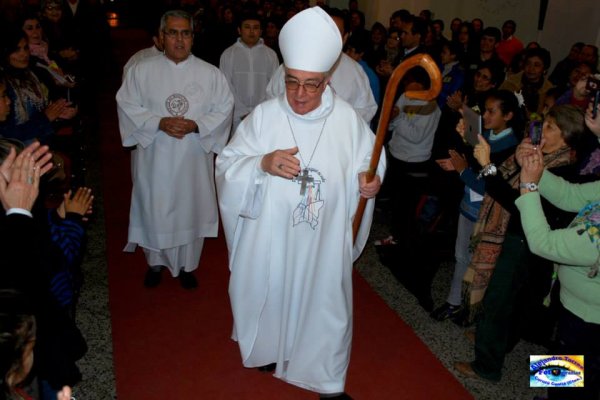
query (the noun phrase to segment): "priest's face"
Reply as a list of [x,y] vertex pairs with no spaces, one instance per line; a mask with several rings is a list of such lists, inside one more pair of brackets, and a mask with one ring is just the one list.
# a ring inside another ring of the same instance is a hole
[[168,58],[177,63],[181,62],[187,59],[191,52],[193,41],[193,34],[189,20],[185,18],[173,17],[168,17],[166,21],[165,28],[160,33],[160,40],[163,46],[165,54]]
[[286,95],[288,102],[295,113],[301,115],[307,114],[317,108],[321,103],[321,97],[330,79],[328,75],[324,73],[304,71],[286,68],[285,83],[286,81]]

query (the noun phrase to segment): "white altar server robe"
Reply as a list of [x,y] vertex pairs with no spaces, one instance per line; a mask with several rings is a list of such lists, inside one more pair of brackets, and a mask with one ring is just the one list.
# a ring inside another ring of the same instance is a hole
[[229,84],[235,100],[233,119],[233,131],[237,128],[243,116],[247,115],[257,105],[266,99],[266,87],[279,65],[277,54],[271,49],[265,45],[262,38],[254,47],[248,47],[239,37],[237,42],[226,49],[221,55],[219,67],[225,76]]
[[[218,212],[214,182],[214,154],[220,152],[229,138],[233,100],[229,87],[222,73],[215,67],[193,56],[177,64],[162,55],[141,60],[129,69],[123,83],[116,96],[118,108],[119,124],[123,147],[136,146],[131,155],[133,185],[127,251],[133,251],[137,245],[153,250],[169,249],[189,244],[202,237],[216,237],[218,232]],[[198,127],[198,133],[191,133],[180,139],[169,136],[158,128],[161,118],[180,114],[195,121]],[[179,271],[171,270],[175,277]]]

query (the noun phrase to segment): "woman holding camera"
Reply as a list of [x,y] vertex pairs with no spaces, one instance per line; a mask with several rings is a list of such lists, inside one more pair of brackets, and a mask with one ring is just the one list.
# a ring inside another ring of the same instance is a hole
[[[466,287],[465,301],[472,316],[482,310],[475,336],[475,360],[471,362],[457,362],[454,367],[458,372],[468,377],[499,381],[505,355],[518,341],[521,333],[518,325],[517,310],[522,312],[525,307],[518,307],[528,275],[532,267],[539,264],[541,260],[535,259],[529,251],[514,202],[520,196],[520,187],[528,183],[520,180],[520,171],[516,157],[512,156],[499,166],[487,164],[482,175],[486,182],[486,191],[472,238],[473,255],[465,277]],[[575,107],[566,105],[552,108],[543,123],[541,153],[545,164],[559,175],[573,177],[577,176],[571,153],[572,145],[584,130],[583,112]],[[547,215],[552,215],[548,222],[555,228],[566,226],[572,217],[546,203],[544,207]],[[489,162],[489,145],[480,139],[480,144],[475,156],[482,166]],[[532,143],[528,137],[517,149],[517,155],[523,145]]]
[[[600,181],[579,185],[571,184],[544,169],[543,154],[540,149],[526,144],[522,148],[517,157],[522,167],[520,177],[522,184],[521,195],[515,202],[520,212],[522,225],[531,251],[558,264],[557,273],[561,284],[560,295],[561,306],[558,327],[558,348],[554,350],[554,354],[564,354],[583,355],[585,363],[584,387],[575,389],[571,388],[549,388],[549,399],[565,400],[574,399],[596,399],[600,390],[600,301],[600,278],[598,272],[600,261]],[[547,221],[541,205],[542,197],[561,209],[579,212],[567,228],[552,230]],[[600,116],[591,119],[591,106],[585,119],[589,128],[600,135]],[[566,380],[570,377],[566,372],[557,379]]]

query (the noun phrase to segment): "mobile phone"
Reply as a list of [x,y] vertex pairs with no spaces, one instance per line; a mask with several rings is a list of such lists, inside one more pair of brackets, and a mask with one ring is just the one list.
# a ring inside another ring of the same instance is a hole
[[478,134],[482,133],[482,123],[481,116],[466,105],[463,105],[463,115],[465,127],[465,138],[467,142],[473,146],[475,146],[479,143]]
[[592,99],[592,114],[593,118],[596,118],[598,110],[598,106],[600,97],[600,74],[595,74],[593,75],[589,75],[587,79],[586,85],[586,89],[589,93],[589,94]]
[[531,141],[531,142],[534,146],[538,146],[540,144],[542,136],[542,121],[536,121],[531,121],[529,127],[529,137]]

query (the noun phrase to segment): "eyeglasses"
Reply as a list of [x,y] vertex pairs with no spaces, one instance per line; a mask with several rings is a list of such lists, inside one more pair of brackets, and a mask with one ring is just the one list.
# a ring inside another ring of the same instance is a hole
[[317,83],[315,82],[301,82],[297,80],[293,79],[286,79],[285,82],[286,89],[293,91],[297,91],[301,85],[308,93],[313,93],[317,92],[317,91],[324,81],[324,80]]
[[45,8],[47,11],[60,10],[60,6],[56,5],[48,5],[46,6],[45,7]]
[[189,39],[193,36],[193,32],[190,30],[180,30],[170,29],[168,30],[163,30],[163,32],[167,37],[172,38],[177,38],[180,36],[185,39]]

